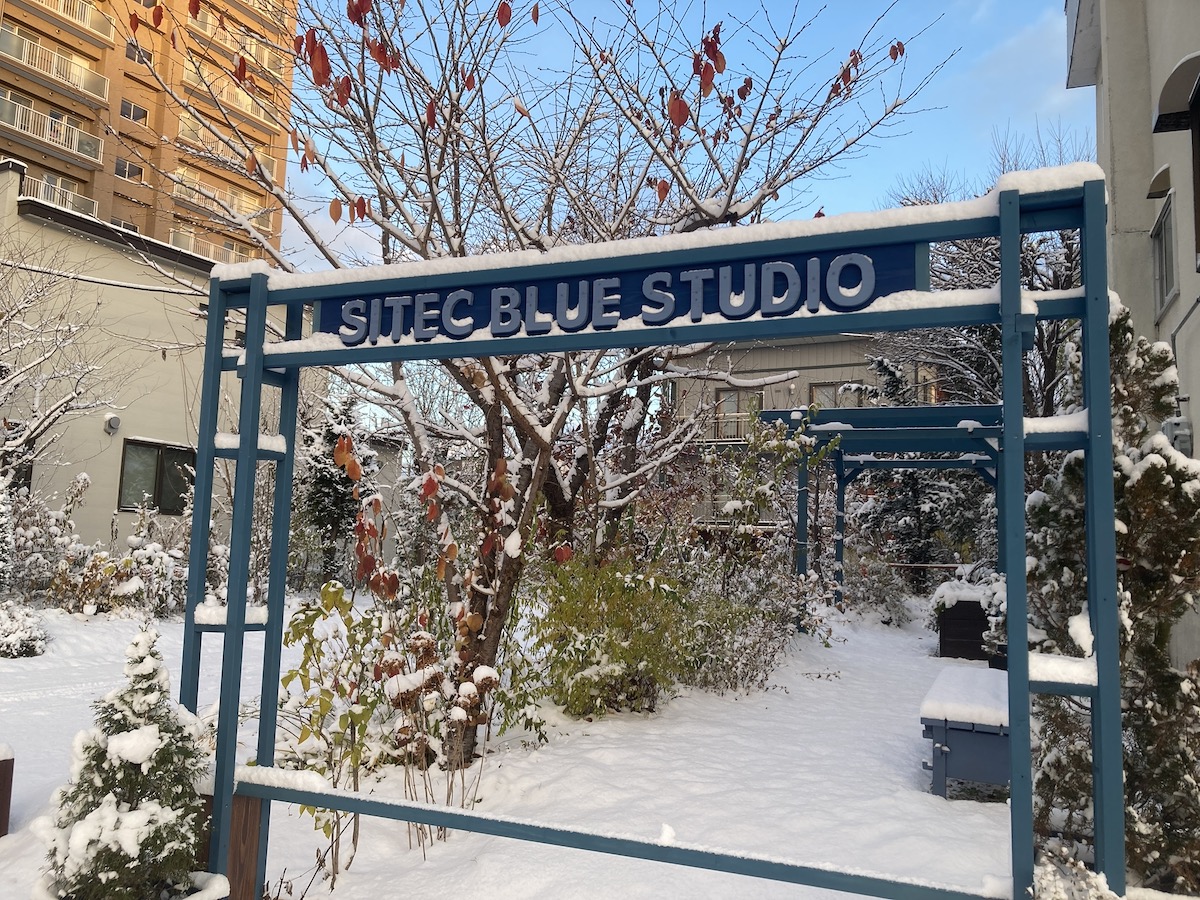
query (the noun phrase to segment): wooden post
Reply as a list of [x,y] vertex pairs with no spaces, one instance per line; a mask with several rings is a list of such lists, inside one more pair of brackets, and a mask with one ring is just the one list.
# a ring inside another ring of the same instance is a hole
[[[262,802],[259,798],[234,795],[230,825],[231,829],[227,876],[230,886],[229,900],[260,900],[262,893],[262,885],[257,883],[258,836]],[[208,868],[209,858],[209,831],[207,827],[201,841],[198,865],[202,870]],[[210,795],[204,795],[206,818],[210,825],[213,799]]]
[[6,745],[0,744],[0,837],[6,836],[9,832],[14,763],[12,749]]

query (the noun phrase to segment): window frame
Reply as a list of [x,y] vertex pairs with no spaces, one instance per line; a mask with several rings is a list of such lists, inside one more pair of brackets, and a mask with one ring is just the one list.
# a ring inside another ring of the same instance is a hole
[[[149,113],[148,109],[124,97],[121,101],[119,116],[136,124],[148,127]],[[141,112],[140,118],[135,114],[139,111]],[[126,114],[126,107],[129,107],[129,114]]]
[[[145,169],[141,164],[132,162],[118,156],[114,161],[114,177],[136,184],[145,184],[144,179]],[[137,170],[136,178],[131,175],[132,170]],[[122,168],[126,169],[124,173],[119,170]]]
[[[177,495],[178,503],[165,508],[163,503],[170,476],[166,470],[168,451],[185,454],[190,457],[190,466],[194,470],[196,463],[196,451],[194,447],[167,442],[159,442],[138,438],[127,438],[123,441],[117,501],[117,509],[124,512],[136,512],[141,504],[126,504],[123,500],[126,493],[127,477],[127,464],[130,446],[151,448],[156,451],[153,491],[149,493],[143,490],[143,501],[149,506],[158,510],[161,515],[182,515],[186,509],[186,488]],[[192,482],[187,474],[183,472],[182,476],[189,486]]]
[[820,406],[821,409],[852,408],[860,408],[863,404],[862,391],[853,391],[856,403],[846,404],[840,402],[843,395],[842,388],[849,384],[855,384],[859,382],[844,381],[831,381],[809,382],[808,387],[808,403],[810,407],[816,403],[815,392],[819,389],[831,387],[835,402],[832,406]]
[[1156,322],[1166,312],[1178,297],[1180,293],[1174,214],[1174,194],[1172,190],[1166,197],[1150,232],[1151,256],[1153,271],[1153,290]]
[[125,58],[128,60],[139,64],[149,66],[153,65],[153,51],[140,46],[136,40],[131,38],[126,41]]

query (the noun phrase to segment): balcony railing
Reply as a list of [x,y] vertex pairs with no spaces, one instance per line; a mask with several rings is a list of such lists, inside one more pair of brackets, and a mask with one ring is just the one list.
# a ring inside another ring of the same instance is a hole
[[0,52],[58,81],[105,101],[108,96],[109,82],[107,78],[70,58],[51,49],[32,42],[11,31],[1,30],[0,35]]
[[0,122],[15,129],[98,162],[103,158],[103,140],[65,122],[6,99],[0,99]]
[[715,416],[707,438],[712,441],[744,441],[751,430],[751,423],[757,419],[757,414],[747,413],[718,413]]
[[184,80],[212,98],[218,103],[227,108],[232,107],[262,120],[269,121],[266,114],[260,107],[245,91],[234,85],[227,83],[222,84],[212,81],[205,86],[198,74],[190,70],[184,75]]
[[[190,147],[183,148],[203,158],[207,156],[215,157],[232,169],[245,173],[245,161],[235,156],[230,149],[208,134],[200,135],[198,126],[194,128],[181,123],[179,139],[200,149],[194,152]],[[273,179],[277,178],[278,169],[276,160],[261,150],[255,149],[254,154],[259,164]]]
[[218,22],[209,11],[203,10],[198,18],[189,21],[190,25],[233,52],[254,60],[264,69],[277,77],[282,77],[286,63],[284,55],[261,39],[251,36],[238,36],[229,31],[228,27],[219,27]]
[[107,39],[111,40],[114,31],[112,22],[94,6],[84,0],[35,0],[40,4],[81,25]]
[[227,190],[204,184],[197,179],[185,178],[173,184],[172,197],[184,199],[206,208],[213,208],[216,202],[222,203],[237,214],[252,219],[264,227],[269,224],[270,210],[266,210],[252,200]]
[[237,249],[222,246],[206,241],[186,232],[172,230],[170,238],[171,244],[176,247],[220,263],[240,263],[249,261],[258,257]]
[[97,209],[97,202],[90,198],[63,188],[41,181],[26,179],[22,188],[22,195],[41,200],[57,207],[88,216],[95,217]]

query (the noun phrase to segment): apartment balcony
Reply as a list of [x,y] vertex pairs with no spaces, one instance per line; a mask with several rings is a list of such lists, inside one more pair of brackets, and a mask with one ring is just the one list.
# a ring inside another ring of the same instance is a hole
[[706,440],[713,442],[744,442],[750,433],[753,424],[758,418],[757,413],[718,413],[714,418],[708,432]]
[[[235,156],[229,148],[209,134],[201,134],[198,126],[193,127],[181,122],[179,139],[186,144],[182,149],[201,159],[215,159],[225,166],[241,174],[245,173],[245,161]],[[279,168],[276,160],[261,150],[256,148],[254,154],[260,166],[275,181],[279,178]]]
[[44,182],[26,178],[22,186],[22,196],[37,199],[65,210],[84,215],[95,217],[97,210],[97,204],[95,200],[77,193]]
[[109,81],[106,77],[62,54],[28,40],[10,31],[0,31],[0,53],[46,75],[52,80],[103,101],[108,97]]
[[113,23],[94,6],[84,0],[32,0],[37,4],[51,10],[111,42],[114,32]]
[[197,73],[188,70],[184,77],[185,82],[191,86],[203,97],[219,104],[226,109],[234,109],[266,122],[270,121],[266,113],[245,90],[234,84],[211,81],[205,85]]
[[220,263],[230,264],[247,262],[259,257],[237,249],[219,245],[199,238],[192,234],[177,230],[171,230],[170,243],[175,247]]
[[220,27],[210,11],[202,10],[200,17],[189,20],[189,25],[224,47],[234,54],[240,54],[254,61],[265,70],[277,77],[282,77],[286,63],[284,55],[260,39],[252,37],[239,38],[226,27]]
[[222,204],[236,214],[255,221],[256,226],[263,228],[269,227],[270,210],[266,210],[252,200],[227,190],[205,184],[195,179],[185,178],[174,183],[172,190],[172,196],[177,199],[182,199],[206,209],[215,210]]
[[65,122],[6,99],[0,98],[0,123],[18,131],[99,163],[103,157],[103,140]]

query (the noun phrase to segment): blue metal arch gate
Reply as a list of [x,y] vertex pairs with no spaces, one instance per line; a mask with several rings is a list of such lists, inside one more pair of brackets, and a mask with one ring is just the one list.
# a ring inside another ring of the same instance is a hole
[[[1104,185],[1096,168],[1069,167],[964,204],[878,214],[861,230],[838,230],[838,220],[752,227],[546,254],[524,253],[301,278],[241,267],[217,271],[210,289],[180,702],[196,710],[203,633],[223,631],[210,869],[227,872],[234,793],[619,854],[901,900],[922,897],[968,898],[972,893],[809,866],[612,838],[407,803],[381,803],[365,796],[273,786],[269,777],[248,778],[235,770],[244,634],[266,630],[256,767],[273,765],[299,371],[306,366],[792,337],[994,323],[1002,327],[1003,403],[998,471],[1000,517],[1007,535],[1000,567],[1010,573],[1025,573],[1023,468],[1026,443],[1021,395],[1022,351],[1038,315],[1081,319],[1085,404],[1097,413],[1075,443],[1086,453],[1088,596],[1095,636],[1097,686],[1029,681],[1029,654],[1022,641],[1009,647],[1010,725],[1012,738],[1011,831],[1014,897],[1032,885],[1034,862],[1028,704],[1030,691],[1088,695],[1092,708],[1097,867],[1119,895],[1124,892],[1123,810],[1109,372]],[[218,457],[236,461],[228,598],[246,597],[253,498],[258,462],[276,462],[266,623],[247,623],[245,602],[229,602],[223,624],[199,623],[212,504],[213,468]],[[1070,297],[1039,301],[1022,297],[1018,253],[1021,233],[1079,228],[1083,250],[1083,289]],[[928,242],[999,237],[1001,280],[998,291],[893,296],[895,291],[928,288]],[[217,434],[221,374],[235,371],[241,380],[238,437]],[[735,295],[717,259],[764,278],[760,309],[745,311],[746,291]],[[278,435],[258,438],[264,388],[279,390]],[[245,313],[245,350],[228,352],[223,345],[226,316],[233,309]],[[1008,609],[1014,622],[1026,619],[1025,577],[1009,578]],[[872,272],[868,252],[909,273],[897,281]],[[262,803],[258,882],[265,868],[270,805]],[[312,306],[318,326],[335,334],[303,339],[304,311]],[[617,298],[637,293],[631,278],[643,285],[640,317]],[[558,288],[558,324],[545,324],[554,304],[535,300],[540,288],[552,298]],[[268,341],[268,309],[283,321],[281,340]],[[826,272],[858,268],[857,287]],[[591,322],[579,325],[578,311],[592,290]],[[576,307],[561,302],[563,287],[580,290]],[[689,284],[682,297],[667,297],[673,278]],[[781,274],[786,282],[782,301],[774,292]],[[612,278],[615,263],[628,277]]]

